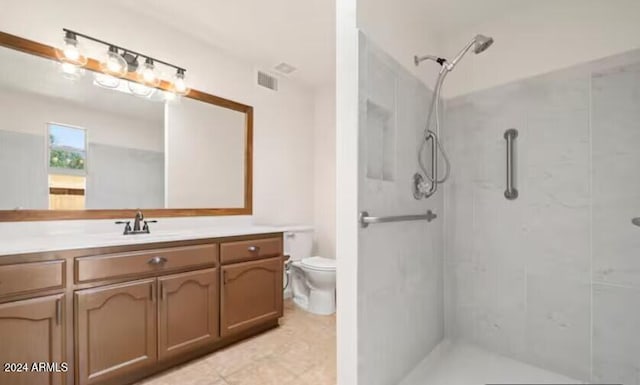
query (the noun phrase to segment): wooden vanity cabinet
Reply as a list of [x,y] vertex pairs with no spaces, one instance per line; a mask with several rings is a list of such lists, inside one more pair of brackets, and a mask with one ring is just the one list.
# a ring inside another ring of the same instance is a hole
[[158,316],[158,345],[159,359],[169,358],[213,343],[219,339],[219,268],[213,268],[158,278],[160,298]]
[[140,246],[123,246],[12,256],[0,261],[0,362],[30,363],[37,362],[68,364],[69,373],[6,373],[0,370],[0,385],[119,385],[128,384],[239,340],[276,326],[283,312],[282,281],[283,274],[282,235],[277,233],[192,241],[170,242]]
[[234,334],[271,320],[276,320],[283,315],[283,257],[278,257],[227,265],[222,267],[221,304],[221,333],[222,337]]
[[[0,362],[2,366],[0,370],[0,384],[23,385],[61,385],[65,383],[65,373],[61,372],[62,367],[58,366],[49,372],[32,372],[32,364],[41,362],[61,364],[65,361],[64,346],[64,294],[55,295],[5,303],[0,305]],[[9,368],[11,372],[5,372],[5,365],[10,363],[17,364]],[[28,365],[25,371],[24,364]]]
[[153,364],[157,361],[156,302],[156,279],[146,279],[137,281],[79,291],[75,293],[76,313],[77,385],[87,385],[97,383],[132,372]]

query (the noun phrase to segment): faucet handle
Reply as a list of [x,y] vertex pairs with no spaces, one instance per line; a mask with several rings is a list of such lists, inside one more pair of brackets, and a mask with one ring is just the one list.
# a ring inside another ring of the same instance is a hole
[[130,225],[130,221],[116,221],[115,224],[124,224],[125,226],[125,228],[123,234],[125,235],[129,234],[132,230]]
[[144,223],[142,231],[148,233],[150,233],[150,229],[148,224],[151,223],[156,223],[159,221],[155,220],[145,220]]

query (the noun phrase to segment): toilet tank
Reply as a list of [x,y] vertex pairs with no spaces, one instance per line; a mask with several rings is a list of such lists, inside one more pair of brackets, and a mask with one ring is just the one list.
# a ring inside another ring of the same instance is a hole
[[298,229],[290,231],[284,231],[284,253],[290,255],[292,261],[298,261],[304,258],[312,257],[311,256],[313,245],[313,229]]

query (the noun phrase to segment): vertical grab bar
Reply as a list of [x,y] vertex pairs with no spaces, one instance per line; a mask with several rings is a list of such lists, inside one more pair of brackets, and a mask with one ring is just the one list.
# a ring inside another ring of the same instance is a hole
[[514,185],[515,183],[514,151],[514,142],[518,135],[518,131],[514,128],[512,128],[505,131],[504,136],[507,145],[506,149],[506,189],[504,193],[505,198],[509,200],[515,200],[518,196],[518,191]]

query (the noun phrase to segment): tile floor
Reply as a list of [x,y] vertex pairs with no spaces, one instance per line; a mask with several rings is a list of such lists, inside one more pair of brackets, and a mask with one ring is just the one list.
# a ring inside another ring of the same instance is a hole
[[399,385],[473,385],[496,384],[581,384],[582,382],[496,354],[484,350],[478,347],[462,343],[452,343],[448,341],[444,341],[402,381]]
[[280,327],[271,330],[150,378],[143,380],[135,385],[268,385],[272,384],[283,385],[336,385],[336,341],[335,316],[318,316],[303,311],[294,306],[291,300],[286,300],[284,310],[284,316],[280,321]]

